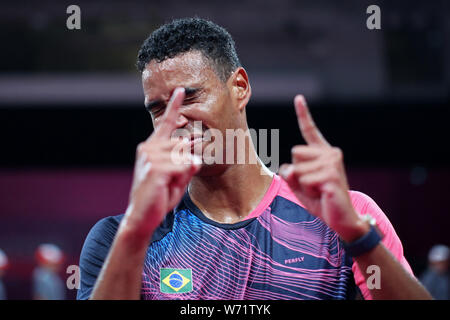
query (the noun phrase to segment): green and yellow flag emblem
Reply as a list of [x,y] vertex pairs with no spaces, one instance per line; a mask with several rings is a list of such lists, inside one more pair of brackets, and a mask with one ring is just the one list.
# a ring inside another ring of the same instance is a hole
[[193,288],[192,283],[192,269],[182,269],[164,268],[160,268],[160,291],[163,293],[184,293],[192,291]]

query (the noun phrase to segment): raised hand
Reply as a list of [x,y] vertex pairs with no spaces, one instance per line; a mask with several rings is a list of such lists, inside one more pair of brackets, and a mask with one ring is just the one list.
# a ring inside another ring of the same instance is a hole
[[330,228],[334,229],[343,240],[351,241],[363,235],[368,229],[352,206],[348,190],[349,189],[343,162],[343,152],[338,148],[330,146],[316,126],[311,116],[303,96],[298,94],[294,101],[299,126],[303,137],[307,144],[294,146],[292,150],[292,164],[285,164],[281,166],[279,174],[287,181],[293,192],[310,213],[322,219]]
[[130,195],[130,200],[126,215],[127,224],[145,234],[151,233],[161,222],[167,213],[180,201],[191,178],[200,169],[201,163],[200,158],[189,153],[181,154],[175,150],[190,150],[189,142],[178,139],[171,139],[171,135],[176,128],[176,123],[179,116],[179,107],[183,102],[185,95],[183,88],[177,88],[173,94],[162,118],[152,135],[145,141],[139,144],[137,148],[133,182]]

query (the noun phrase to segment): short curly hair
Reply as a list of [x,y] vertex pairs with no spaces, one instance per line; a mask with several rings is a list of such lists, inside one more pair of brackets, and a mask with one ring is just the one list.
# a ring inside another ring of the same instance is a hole
[[225,29],[210,21],[199,18],[184,18],[175,20],[156,29],[143,43],[139,51],[136,66],[138,70],[142,73],[148,63],[153,60],[160,62],[186,52],[193,50],[198,50],[208,59],[220,79],[225,82],[236,68],[241,66],[239,59],[236,52],[234,41],[229,33]]

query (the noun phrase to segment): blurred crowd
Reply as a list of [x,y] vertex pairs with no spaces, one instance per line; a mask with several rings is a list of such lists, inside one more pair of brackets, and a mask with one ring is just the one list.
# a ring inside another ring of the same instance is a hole
[[433,298],[439,300],[450,300],[450,294],[449,287],[450,283],[449,270],[449,253],[450,251],[448,246],[442,244],[433,246],[429,252],[428,257],[428,266],[425,272],[421,275],[420,280],[424,286],[428,289]]
[[[60,275],[60,273],[64,260],[64,255],[62,250],[57,245],[46,243],[38,246],[35,252],[35,257],[36,265],[32,274],[32,298],[35,300],[64,300],[66,291],[65,284]],[[10,265],[8,258],[5,252],[0,249],[0,300],[7,300],[8,296],[3,280],[7,275],[8,269]]]

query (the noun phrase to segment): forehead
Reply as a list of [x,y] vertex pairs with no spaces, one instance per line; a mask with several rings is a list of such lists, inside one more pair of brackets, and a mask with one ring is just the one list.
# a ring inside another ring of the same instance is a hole
[[145,95],[149,98],[169,94],[177,87],[191,87],[202,86],[212,82],[220,81],[211,66],[201,52],[197,51],[190,51],[165,60],[160,62],[153,60],[147,64],[142,74],[142,82]]

